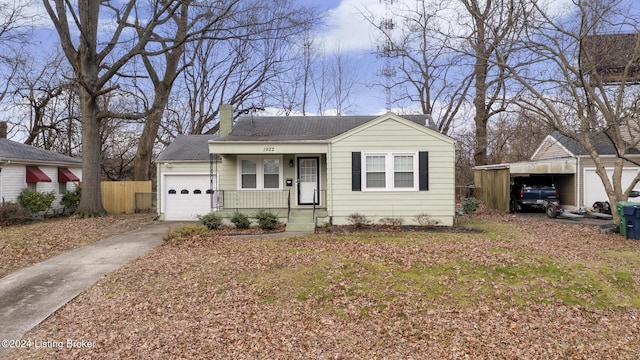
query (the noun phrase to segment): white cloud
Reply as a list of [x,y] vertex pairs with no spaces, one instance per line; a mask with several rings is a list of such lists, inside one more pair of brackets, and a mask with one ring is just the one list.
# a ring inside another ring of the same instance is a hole
[[341,51],[370,51],[374,45],[375,35],[373,27],[364,17],[372,15],[376,17],[384,16],[385,12],[385,4],[379,0],[343,0],[337,7],[328,11],[326,21],[326,30],[319,37],[326,50],[330,51],[334,51],[338,49]]
[[[375,48],[378,38],[375,28],[366,18],[374,18],[376,22],[383,18],[390,16],[393,11],[402,8],[409,9],[416,5],[413,1],[407,1],[397,0],[393,1],[375,0],[341,0],[338,6],[328,11],[325,19],[326,28],[318,37],[328,52],[370,51]],[[552,16],[560,16],[572,10],[572,0],[540,0],[538,4],[547,9]],[[442,15],[452,17],[445,20],[447,25],[455,24],[463,11],[456,2],[451,2],[451,11],[443,11]],[[456,29],[451,29],[452,33],[457,33]],[[428,3],[431,0],[424,0]]]

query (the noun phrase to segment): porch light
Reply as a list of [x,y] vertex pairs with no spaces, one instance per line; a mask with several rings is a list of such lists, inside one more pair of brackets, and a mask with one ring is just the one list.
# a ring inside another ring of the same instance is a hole
[[289,167],[292,168],[294,167],[294,161],[295,160],[291,159],[289,161]]

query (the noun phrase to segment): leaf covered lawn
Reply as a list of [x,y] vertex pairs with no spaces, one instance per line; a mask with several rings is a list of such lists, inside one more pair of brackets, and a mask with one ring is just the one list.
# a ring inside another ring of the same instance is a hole
[[94,349],[14,349],[9,358],[108,358],[317,359],[634,359],[640,352],[640,242],[625,240],[619,235],[602,235],[593,227],[508,216],[486,215],[463,220],[464,225],[484,232],[377,232],[338,234],[317,234],[285,239],[232,237],[209,233],[162,246],[104,278],[23,338],[59,341],[80,340],[95,342]]
[[138,228],[152,221],[153,216],[148,214],[134,215],[110,216],[94,218],[57,218],[34,222],[30,224],[0,227],[0,278],[5,276],[12,272],[24,267],[37,263],[64,252],[93,242],[105,237],[121,233]]

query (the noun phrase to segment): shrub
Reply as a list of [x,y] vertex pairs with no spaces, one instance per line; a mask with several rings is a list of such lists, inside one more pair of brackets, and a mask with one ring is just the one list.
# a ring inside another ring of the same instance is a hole
[[254,217],[257,219],[258,225],[261,229],[265,230],[276,229],[280,224],[277,217],[274,213],[265,210],[261,210],[256,213]]
[[469,214],[475,212],[478,208],[482,202],[481,200],[475,198],[469,197],[468,198],[464,198],[462,201],[462,210],[464,214]]
[[365,215],[358,213],[353,213],[347,216],[347,220],[349,223],[357,228],[360,228],[370,224],[371,222]]
[[423,213],[416,215],[414,218],[417,223],[422,226],[433,226],[438,224],[441,222],[438,220],[432,219],[428,214]]
[[214,212],[210,212],[210,213],[203,215],[198,215],[198,218],[202,224],[206,226],[209,229],[217,229],[222,226],[222,220],[221,218],[218,214]]
[[27,210],[16,203],[10,202],[6,202],[0,206],[0,226],[6,226],[11,225],[22,224],[30,221],[33,219],[31,214]]
[[230,220],[237,228],[242,229],[247,229],[251,226],[251,222],[249,218],[246,214],[244,214],[237,211],[236,210]]
[[379,221],[380,224],[384,226],[388,226],[394,228],[398,228],[402,226],[404,222],[405,221],[401,218],[385,217],[387,218],[381,218]]
[[33,214],[36,214],[50,209],[51,205],[55,199],[55,192],[52,191],[47,193],[43,193],[35,191],[30,190],[25,188],[21,192],[18,197],[18,203]]
[[61,199],[60,203],[64,208],[65,210],[74,211],[77,207],[79,203],[81,195],[81,189],[78,185],[75,190],[71,191],[65,191]]
[[207,227],[202,225],[189,224],[185,225],[182,225],[179,229],[171,230],[163,240],[167,243],[179,244],[183,242],[187,238],[197,235],[202,235],[206,233]]

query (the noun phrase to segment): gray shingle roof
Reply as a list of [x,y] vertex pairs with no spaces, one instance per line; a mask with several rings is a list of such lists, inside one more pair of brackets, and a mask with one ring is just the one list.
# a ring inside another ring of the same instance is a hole
[[81,160],[54,152],[19,143],[5,138],[0,138],[0,160],[5,160],[20,161],[34,163],[57,163],[71,165],[81,164]]
[[[302,116],[280,117],[241,117],[235,123],[231,132],[228,136],[219,139],[219,141],[289,141],[328,140],[378,117],[377,115],[369,116]],[[417,124],[425,126],[427,115],[399,115],[402,117]]]
[[[589,154],[582,145],[556,131],[555,131],[550,135],[554,138],[571,153],[577,156],[588,156]],[[600,133],[592,136],[591,140],[595,147],[597,153],[601,155],[615,155],[616,151],[614,146],[605,134]],[[631,149],[627,152],[630,154],[640,154],[640,152],[636,149]]]
[[158,157],[156,161],[198,161],[209,160],[209,154],[208,141],[218,137],[217,135],[178,135],[171,143]]

